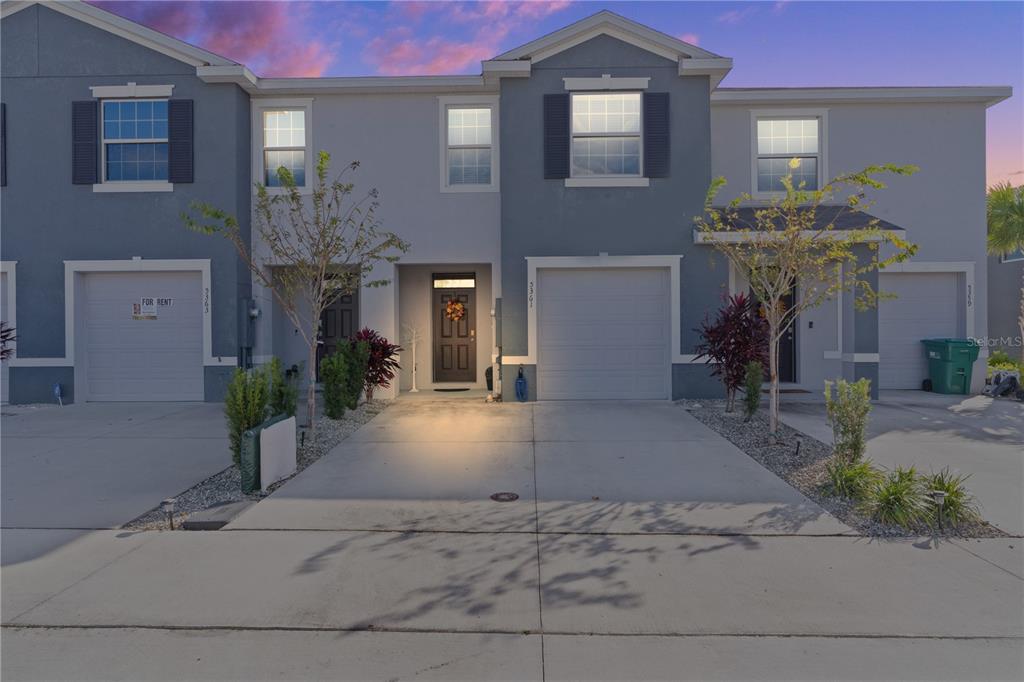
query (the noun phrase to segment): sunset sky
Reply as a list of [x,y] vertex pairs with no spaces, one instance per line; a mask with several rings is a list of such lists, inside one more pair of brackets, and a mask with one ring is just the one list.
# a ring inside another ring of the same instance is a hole
[[122,2],[97,0],[90,3],[247,65],[259,76],[479,74],[481,61],[605,8],[734,60],[734,69],[721,86],[1011,85],[1015,97],[988,110],[988,182],[1024,183],[1024,3],[840,2],[771,1],[767,2],[476,2]]

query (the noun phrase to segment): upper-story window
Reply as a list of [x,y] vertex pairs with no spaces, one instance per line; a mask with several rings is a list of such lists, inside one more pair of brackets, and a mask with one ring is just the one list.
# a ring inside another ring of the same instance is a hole
[[278,187],[282,186],[278,173],[279,169],[283,167],[290,171],[297,187],[306,187],[306,122],[304,109],[267,109],[262,112],[264,184],[268,187]]
[[102,165],[104,182],[168,181],[168,103],[166,99],[132,99],[128,100],[102,100]]
[[441,191],[448,192],[497,191],[498,187],[498,167],[497,98],[492,96],[451,96],[439,98],[441,125]]
[[576,177],[599,176],[640,176],[642,166],[641,93],[628,93],[572,94],[572,159],[571,176]]
[[[757,117],[756,125],[756,192],[785,192],[782,179],[792,172],[793,187],[816,191],[821,184],[822,164],[822,120],[817,116],[801,117]],[[790,168],[790,161],[797,158],[799,166]]]

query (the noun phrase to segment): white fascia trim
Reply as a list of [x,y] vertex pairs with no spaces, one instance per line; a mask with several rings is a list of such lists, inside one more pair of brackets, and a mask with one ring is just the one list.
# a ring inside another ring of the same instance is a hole
[[692,58],[679,58],[678,76],[695,76],[704,75],[709,76],[712,90],[716,88],[732,69],[733,63],[732,59],[728,58],[696,59]]
[[682,41],[633,21],[607,10],[603,10],[547,35],[501,54],[493,59],[498,60],[517,60],[529,57],[537,62],[566,50],[601,34],[606,34],[672,60],[685,56],[693,58],[719,58],[716,54]]
[[485,81],[492,78],[513,77],[529,77],[532,70],[532,62],[528,59],[509,61],[487,60],[481,62],[482,71]]
[[259,79],[244,65],[218,65],[214,66],[199,66],[196,70],[197,77],[205,83],[235,83],[251,94],[255,94],[258,89]]
[[165,181],[110,181],[112,182],[99,183],[92,185],[92,191],[96,193],[128,193],[151,192],[172,192],[174,187],[172,183]]
[[802,108],[758,108],[750,110],[750,120],[751,186],[750,190],[752,198],[761,199],[770,199],[784,196],[785,192],[762,192],[757,189],[757,162],[758,158],[757,139],[757,121],[761,118],[818,118],[820,123],[819,130],[818,177],[818,186],[822,187],[830,178],[828,171],[829,126],[828,121],[829,110],[825,108]]
[[711,94],[712,104],[789,104],[808,103],[815,104],[873,102],[895,102],[918,103],[959,101],[983,103],[990,107],[1012,96],[1012,86],[955,86],[951,87],[897,87],[799,88],[749,88],[719,89]]
[[41,4],[50,9],[141,45],[195,67],[206,65],[234,65],[235,63],[220,56],[171,37],[78,0],[61,0],[42,3],[30,2],[11,7],[6,7],[10,3],[4,2],[3,18],[34,4]]
[[591,91],[614,90],[646,90],[649,86],[650,77],[613,77],[609,74],[604,74],[600,77],[563,77],[564,89],[568,91],[580,90]]
[[974,302],[975,276],[975,263],[968,261],[951,262],[932,261],[928,262],[907,262],[890,265],[879,271],[879,275],[895,273],[955,273],[964,275],[965,289],[964,304],[965,336],[972,339],[975,335]]
[[650,183],[648,177],[616,177],[601,176],[597,177],[584,177],[566,178],[563,185],[568,188],[588,188],[637,187],[648,187]]
[[[6,275],[6,300],[7,319],[3,321],[8,322],[11,327],[17,329],[16,292],[16,269],[17,261],[0,261],[0,273]],[[9,345],[14,351],[14,355],[7,362],[11,366],[17,358],[17,336]]]
[[526,257],[528,271],[527,284],[527,356],[503,356],[503,363],[508,364],[537,364],[537,322],[538,270],[555,268],[560,269],[574,268],[587,269],[620,268],[665,268],[669,270],[670,278],[671,336],[672,352],[670,364],[681,364],[689,362],[679,351],[681,342],[680,311],[681,294],[680,287],[680,265],[683,255],[601,256],[540,257]]
[[[455,95],[438,97],[439,167],[439,179],[441,193],[500,192],[500,126],[499,103],[500,99],[498,95]],[[491,183],[487,185],[449,185],[447,162],[448,147],[447,130],[447,112],[450,107],[479,105],[489,107],[491,114]]]
[[242,65],[197,67],[197,76],[206,83],[234,83],[251,95],[288,97],[296,95],[325,94],[419,93],[495,92],[496,86],[492,79],[485,80],[484,76],[430,76],[358,77],[284,78],[259,78]]
[[880,363],[880,353],[842,353],[841,355],[843,362],[864,363]]
[[174,85],[138,85],[134,82],[129,82],[124,86],[90,86],[93,98],[99,99],[112,98],[146,98],[171,97]]
[[[769,236],[770,232],[754,231],[716,231],[708,233],[698,228],[694,228],[693,237],[695,244],[708,244],[717,241],[721,242],[734,243],[764,239]],[[886,235],[900,237],[906,233],[902,230],[887,230],[880,234],[858,238],[857,243],[879,242],[883,240]],[[838,230],[830,230],[829,234],[830,238],[839,238],[843,240],[851,240],[850,234],[843,234],[850,231]],[[817,230],[805,230],[800,232],[802,238],[811,238],[821,233]]]
[[203,346],[204,366],[232,366],[237,364],[237,357],[212,356],[212,322],[211,263],[209,259],[132,259],[130,260],[102,260],[64,261],[65,277],[65,358],[53,358],[49,365],[64,366],[73,366],[75,356],[74,317],[75,275],[79,273],[102,272],[200,272],[202,280],[203,328]]
[[[262,112],[267,109],[302,109],[305,113],[306,142],[305,147],[305,165],[306,185],[297,189],[301,195],[310,195],[312,191],[315,149],[313,137],[314,130],[312,113],[314,98],[251,98],[251,116],[252,182],[256,184],[264,184],[263,129]],[[268,195],[282,195],[286,190],[281,187],[266,187]]]

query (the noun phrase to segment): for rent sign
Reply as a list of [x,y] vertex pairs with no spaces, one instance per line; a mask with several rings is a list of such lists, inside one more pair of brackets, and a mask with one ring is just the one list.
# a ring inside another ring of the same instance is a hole
[[138,303],[132,303],[132,320],[158,320],[159,309],[173,306],[174,299],[165,297],[153,297],[143,296]]

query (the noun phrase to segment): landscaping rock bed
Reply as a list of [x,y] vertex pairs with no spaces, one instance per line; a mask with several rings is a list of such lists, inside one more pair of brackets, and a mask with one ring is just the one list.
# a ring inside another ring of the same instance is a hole
[[832,447],[780,422],[778,436],[774,440],[770,437],[767,410],[761,409],[749,422],[745,422],[740,406],[733,413],[725,413],[725,400],[683,400],[678,403],[695,418],[728,440],[749,456],[818,504],[841,521],[865,536],[880,537],[912,537],[941,535],[947,537],[1009,537],[1006,533],[986,522],[963,524],[955,529],[946,528],[943,534],[930,527],[910,529],[877,522],[859,510],[856,503],[846,498],[829,494],[825,485],[828,480],[826,468],[833,458]]
[[[174,527],[179,530],[182,523],[190,514],[218,504],[246,499],[259,500],[273,492],[292,477],[274,483],[267,491],[246,495],[241,492],[241,474],[239,468],[234,465],[204,480],[175,497]],[[335,420],[324,417],[318,419],[315,439],[303,438],[306,429],[300,429],[297,435],[299,442],[297,450],[297,474],[316,461],[385,409],[391,401],[376,400],[361,404],[356,410],[346,412],[342,419]],[[156,530],[167,529],[167,518],[158,506],[124,525],[123,528],[134,530]]]

